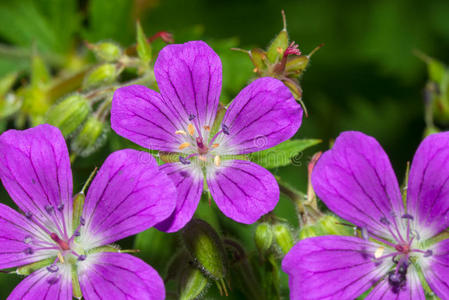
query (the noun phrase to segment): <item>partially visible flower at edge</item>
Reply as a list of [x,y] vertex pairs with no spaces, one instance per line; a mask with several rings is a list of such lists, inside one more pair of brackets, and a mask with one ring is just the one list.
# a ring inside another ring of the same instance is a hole
[[312,183],[317,194],[328,207],[337,214],[360,228],[361,237],[325,236],[310,238],[298,242],[286,256],[282,263],[283,270],[289,275],[290,295],[292,300],[323,299],[354,299],[368,291],[367,299],[426,299],[423,286],[428,285],[434,293],[445,300],[449,294],[449,239],[444,239],[445,231],[449,225],[449,133],[433,134],[423,140],[414,157],[409,174],[406,203],[403,201],[398,182],[387,155],[376,140],[359,132],[345,132],[338,137],[333,148],[322,155],[312,174]]
[[179,153],[179,162],[166,163],[161,167],[173,180],[178,190],[177,206],[171,217],[156,226],[160,230],[171,232],[179,230],[192,218],[200,200],[205,178],[210,192],[218,207],[224,214],[235,221],[247,224],[253,223],[263,215],[274,209],[279,199],[279,187],[274,177],[270,172],[256,164],[246,160],[233,159],[232,155],[242,155],[270,148],[292,137],[300,126],[302,118],[302,110],[287,87],[279,80],[272,78],[261,78],[254,81],[240,92],[228,108],[215,135],[211,133],[218,110],[222,78],[222,66],[218,55],[203,41],[194,41],[183,44],[169,45],[162,49],[153,68],[160,93],[138,85],[120,88],[114,94],[111,112],[111,127],[115,132],[143,147],[155,150]]
[[168,217],[174,209],[175,189],[170,179],[160,171],[155,159],[146,157],[143,164],[141,156],[150,154],[133,150],[122,150],[115,152],[108,157],[94,179],[86,196],[82,214],[77,218],[73,207],[72,188],[72,176],[67,146],[59,129],[45,124],[24,131],[10,130],[0,135],[0,178],[6,189],[23,214],[17,212],[6,205],[0,204],[0,268],[5,269],[42,262],[42,266],[30,274],[13,290],[8,299],[69,299],[83,297],[87,299],[110,299],[133,298],[158,300],[165,298],[164,284],[157,272],[143,261],[129,254],[121,253],[115,246],[104,246],[144,230]]

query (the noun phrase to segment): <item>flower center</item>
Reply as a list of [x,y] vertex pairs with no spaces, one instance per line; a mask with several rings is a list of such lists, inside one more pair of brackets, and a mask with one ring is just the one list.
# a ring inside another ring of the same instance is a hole
[[218,154],[214,154],[214,150],[220,146],[220,144],[215,142],[221,134],[229,135],[229,129],[226,125],[222,124],[222,128],[208,141],[210,133],[210,126],[206,125],[201,129],[195,115],[189,115],[189,123],[187,126],[187,130],[178,130],[174,133],[185,136],[185,140],[179,145],[178,149],[184,153],[189,155],[185,157],[180,155],[179,160],[182,164],[191,164],[191,158],[197,157],[196,158],[203,162],[213,161],[216,166],[220,166],[221,162],[220,156]]

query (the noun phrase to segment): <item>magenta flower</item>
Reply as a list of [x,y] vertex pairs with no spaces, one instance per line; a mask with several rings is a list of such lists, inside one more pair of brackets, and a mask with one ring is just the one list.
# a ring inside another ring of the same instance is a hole
[[200,41],[195,41],[184,44],[166,46],[159,54],[154,70],[160,93],[138,85],[120,88],[114,94],[111,113],[111,127],[120,135],[143,147],[155,150],[179,153],[179,162],[163,164],[162,168],[173,180],[178,190],[177,206],[174,212],[166,221],[157,225],[158,229],[170,232],[179,230],[192,218],[202,194],[204,178],[217,205],[224,214],[234,220],[243,223],[252,223],[275,207],[279,198],[279,187],[273,175],[265,169],[250,161],[230,159],[231,155],[245,154],[270,148],[292,137],[301,125],[302,111],[287,87],[279,80],[272,78],[262,78],[253,82],[239,93],[227,110],[216,134],[211,133],[217,113],[221,88],[222,70],[220,59],[208,45]]
[[167,218],[174,208],[175,189],[170,179],[160,171],[154,158],[141,160],[146,153],[133,150],[122,150],[109,155],[90,186],[81,215],[78,220],[73,219],[72,178],[68,150],[60,130],[49,125],[41,125],[24,131],[9,130],[0,136],[0,178],[9,194],[20,209],[22,214],[0,203],[0,269],[11,268],[46,260],[48,264],[30,274],[14,289],[8,299],[72,299],[79,287],[85,299],[163,299],[165,295],[164,284],[156,271],[140,259],[120,251],[116,248],[103,246],[144,230]]
[[407,198],[403,201],[397,179],[386,154],[375,139],[358,132],[345,132],[338,137],[333,148],[325,153],[318,162],[312,174],[312,184],[319,197],[332,211],[361,228],[362,238],[355,237],[325,236],[305,239],[296,244],[283,260],[283,269],[290,277],[291,299],[354,299],[373,287],[365,299],[426,299],[419,276],[421,272],[433,292],[444,300],[449,294],[449,240],[441,241],[441,235],[432,241],[449,226],[449,133],[434,134],[426,138],[419,147],[413,160],[409,176]]

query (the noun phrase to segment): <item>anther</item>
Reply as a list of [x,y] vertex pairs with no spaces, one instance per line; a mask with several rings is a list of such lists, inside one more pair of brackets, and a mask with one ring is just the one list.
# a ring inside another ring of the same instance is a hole
[[377,248],[375,252],[374,253],[374,257],[377,259],[381,257],[383,255],[385,248],[381,246],[382,247]]
[[195,115],[191,114],[189,116],[189,121],[191,121],[195,119],[197,117]]
[[206,125],[203,126],[203,127],[206,131],[210,131],[210,126]]
[[408,214],[406,214],[402,215],[402,218],[405,219],[414,220],[414,217],[412,215]]
[[386,218],[384,217],[383,216],[380,220],[381,223],[388,226],[391,224],[389,220]]
[[361,230],[361,235],[364,240],[369,240],[368,230],[364,227],[362,227]]
[[214,163],[216,167],[219,167],[221,165],[221,161],[220,156],[216,155],[214,158]]
[[429,257],[433,255],[433,251],[431,250],[427,250],[424,254],[423,256],[425,257]]
[[59,269],[59,267],[55,264],[53,264],[49,266],[48,265],[47,269],[50,273],[54,273],[58,271]]
[[188,134],[183,130],[178,130],[174,132],[176,133],[174,134],[181,134],[185,136]]
[[59,280],[57,277],[53,277],[47,280],[47,282],[51,285],[56,284]]
[[77,230],[76,230],[73,235],[76,237],[80,236],[80,232]]
[[86,255],[79,255],[78,257],[78,261],[84,261],[86,259]]
[[24,242],[27,244],[30,244],[32,241],[32,237],[31,236],[27,236],[24,238]]
[[64,204],[62,203],[60,203],[57,208],[60,212],[61,211],[64,209]]
[[193,136],[195,133],[195,129],[194,125],[190,123],[189,125],[188,123],[187,129],[190,135]]
[[24,252],[25,254],[30,255],[34,253],[33,249],[30,247],[29,247],[25,249]]
[[25,215],[27,219],[31,219],[33,215],[31,212],[25,212]]
[[227,125],[223,124],[222,125],[222,130],[224,134],[228,135],[230,134],[229,129],[229,127]]
[[218,143],[212,144],[211,148],[212,147],[213,148],[216,148],[220,145]]
[[85,224],[85,220],[81,215],[80,219],[80,223],[83,227]]
[[54,207],[51,205],[47,205],[46,204],[45,209],[48,214],[50,214],[54,211]]
[[181,156],[179,156],[179,160],[182,164],[187,165],[191,163],[190,160],[187,159]]
[[187,142],[182,143],[179,147],[178,146],[179,150],[182,150],[190,146],[191,144]]

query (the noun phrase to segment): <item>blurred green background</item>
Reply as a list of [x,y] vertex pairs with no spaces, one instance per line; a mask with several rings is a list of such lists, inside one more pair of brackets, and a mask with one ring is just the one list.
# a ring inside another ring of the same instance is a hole
[[[303,138],[321,138],[323,143],[302,154],[302,165],[272,170],[285,180],[304,191],[306,182],[306,163],[314,152],[327,149],[329,141],[345,130],[359,130],[376,137],[389,154],[398,176],[403,177],[406,162],[412,159],[414,151],[421,140],[424,128],[423,107],[423,89],[427,78],[426,65],[412,53],[416,49],[445,62],[449,62],[449,2],[445,0],[420,1],[408,0],[387,0],[367,1],[345,0],[295,0],[289,1],[267,0],[228,1],[182,0],[149,1],[103,0],[80,1],[68,0],[22,0],[18,1],[0,0],[0,76],[17,71],[25,78],[30,65],[30,55],[34,46],[54,71],[76,69],[79,63],[79,53],[86,52],[83,41],[115,40],[125,47],[135,43],[135,22],[138,18],[148,36],[162,30],[172,32],[177,43],[195,39],[205,40],[218,52],[223,62],[224,82],[223,101],[230,101],[250,80],[253,67],[245,54],[231,51],[231,47],[250,49],[254,47],[265,48],[282,27],[281,9],[286,11],[289,37],[298,43],[301,50],[306,54],[322,42],[326,45],[312,57],[312,62],[302,79],[303,99],[309,111],[309,118],[305,118],[296,137]],[[147,241],[137,245],[144,249],[141,256],[163,273],[168,260],[174,252],[178,241],[175,236],[149,232]],[[254,249],[252,238],[253,227],[226,221],[220,213],[216,215],[204,204],[199,214],[211,220],[224,235],[239,237],[250,250]],[[73,167],[75,174],[75,189],[79,189],[94,166],[99,166],[111,150],[104,146],[100,151],[87,158],[79,159]],[[20,279],[13,275],[0,274],[0,299],[5,299]],[[293,206],[287,199],[281,198],[277,211],[278,215],[295,222]],[[3,202],[11,203],[4,190],[0,190],[0,197]],[[122,242],[123,246],[132,247],[133,237]],[[14,123],[9,119],[5,128],[12,128]],[[237,292],[228,299],[240,298]],[[166,251],[168,242],[172,251]],[[212,291],[212,298],[219,297]]]

